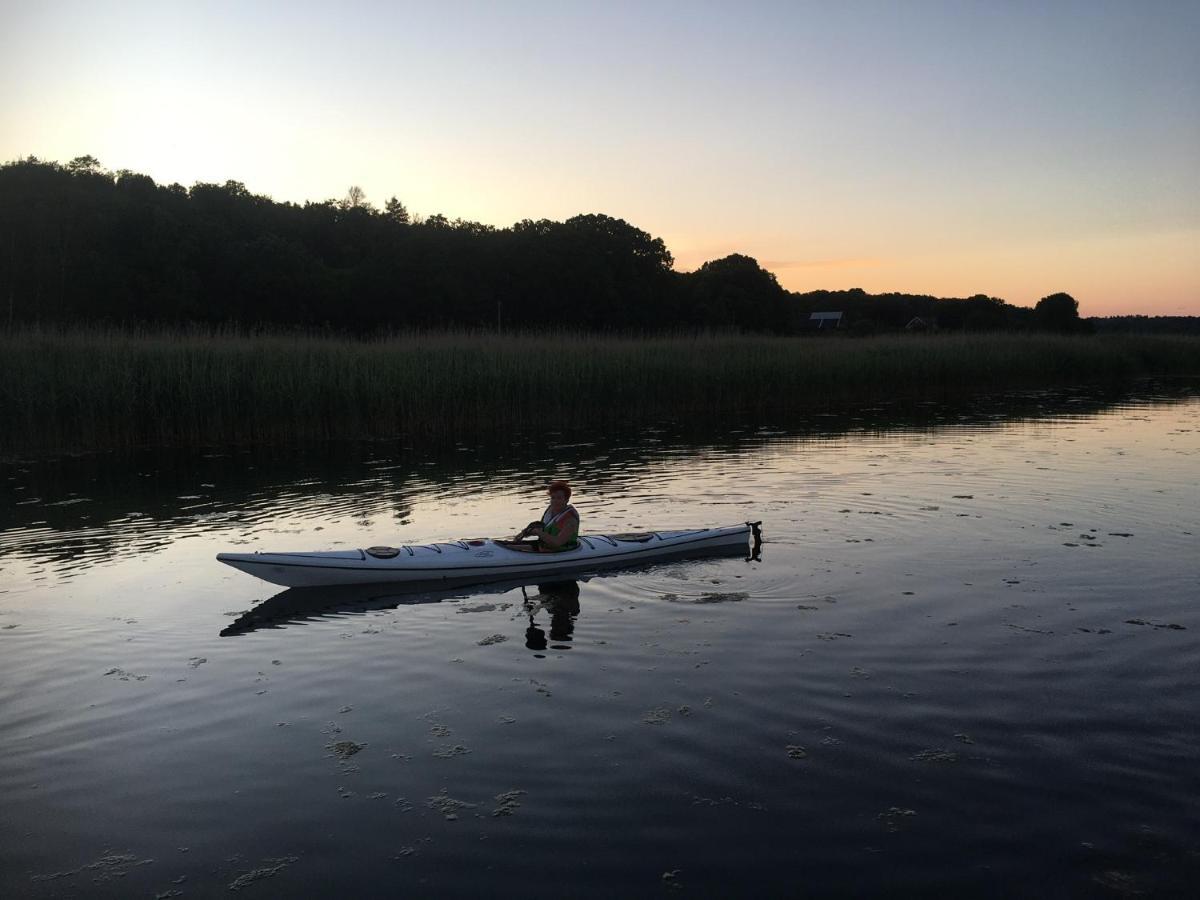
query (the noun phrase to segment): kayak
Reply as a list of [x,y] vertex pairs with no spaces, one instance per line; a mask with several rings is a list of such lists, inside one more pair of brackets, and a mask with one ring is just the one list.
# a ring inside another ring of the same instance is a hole
[[513,548],[510,543],[485,538],[395,547],[376,547],[345,551],[271,553],[219,553],[216,560],[266,581],[289,587],[416,582],[466,583],[528,576],[539,577],[694,556],[750,554],[749,537],[758,538],[758,522],[727,527],[604,535],[580,535],[576,549],[552,552],[533,552]]

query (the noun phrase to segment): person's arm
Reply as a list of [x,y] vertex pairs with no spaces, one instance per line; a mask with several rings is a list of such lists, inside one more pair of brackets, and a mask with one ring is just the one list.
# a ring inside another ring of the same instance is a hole
[[541,521],[530,522],[527,526],[514,536],[513,540],[521,540],[536,533],[541,530],[542,525]]

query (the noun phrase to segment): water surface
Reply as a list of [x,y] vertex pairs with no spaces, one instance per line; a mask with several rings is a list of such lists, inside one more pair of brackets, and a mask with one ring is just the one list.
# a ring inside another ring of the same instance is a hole
[[[549,435],[496,452],[464,445],[434,457],[391,443],[298,449],[216,449],[25,461],[0,468],[0,892],[9,896],[278,895],[308,893],[573,896],[881,895],[903,890],[976,896],[1186,894],[1200,873],[1200,565],[1200,397],[1193,388],[1156,386],[1134,394],[1046,393],[950,407],[856,410],[778,429],[744,425],[710,432],[673,425],[631,436]],[[587,531],[619,531],[764,521],[763,558],[677,562],[554,585],[509,585],[412,594],[383,590],[286,593],[213,562],[219,550],[340,548],[511,533],[540,512],[547,477],[571,477]]]

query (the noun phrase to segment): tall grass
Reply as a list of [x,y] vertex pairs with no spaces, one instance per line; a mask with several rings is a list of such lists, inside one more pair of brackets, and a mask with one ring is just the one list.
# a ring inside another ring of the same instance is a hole
[[528,429],[557,429],[762,410],[779,412],[912,393],[929,393],[1153,375],[1200,375],[1200,339],[1194,337],[999,335],[888,336],[857,340],[722,336],[627,338],[576,334],[502,335],[455,333],[398,336],[366,341],[305,335],[204,332],[145,333],[82,328],[68,331],[22,330],[0,334],[0,450],[9,453],[38,450],[358,437],[461,440]]

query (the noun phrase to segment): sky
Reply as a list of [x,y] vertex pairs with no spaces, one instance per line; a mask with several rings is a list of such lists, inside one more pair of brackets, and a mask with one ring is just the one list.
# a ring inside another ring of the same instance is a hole
[[605,212],[664,239],[682,272],[734,252],[753,256],[791,291],[859,288],[950,296],[988,294],[1025,307],[1058,290],[1074,295],[1083,315],[1200,315],[1200,0],[1045,0],[826,2],[455,2],[73,2],[0,0],[0,159],[97,157],[108,169],[132,169],[166,183],[241,181],[253,192],[292,202],[342,197],[357,184],[377,206],[397,195],[411,211],[506,226],[520,220]]

